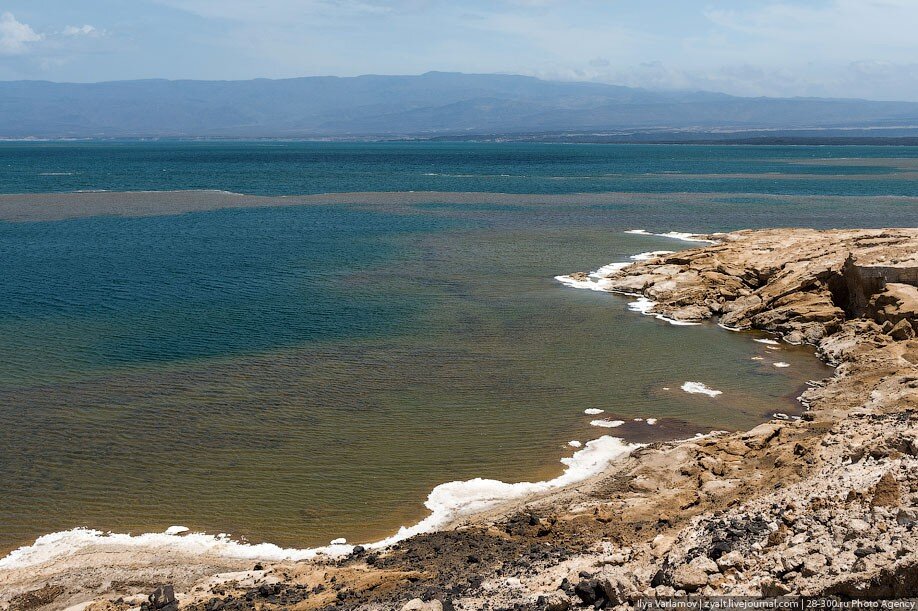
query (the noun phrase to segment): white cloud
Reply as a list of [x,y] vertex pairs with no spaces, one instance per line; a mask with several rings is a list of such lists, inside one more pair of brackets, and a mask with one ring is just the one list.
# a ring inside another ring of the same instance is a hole
[[287,24],[294,23],[307,17],[340,17],[369,16],[386,14],[399,9],[401,5],[412,6],[424,3],[420,0],[402,0],[402,2],[390,3],[356,0],[154,0],[160,4],[207,18],[235,21],[251,24]]
[[533,50],[543,59],[542,71],[554,71],[559,64],[568,65],[592,59],[612,56],[621,61],[635,60],[637,50],[652,47],[659,42],[657,37],[637,30],[606,22],[592,22],[584,18],[565,19],[563,11],[551,10],[547,12],[506,11],[478,13],[479,19],[468,24],[489,37],[509,38],[519,43],[522,50],[516,60],[526,59]]
[[[664,38],[656,28],[625,22],[618,28],[605,28],[606,21],[598,18],[596,30],[605,30],[605,36],[594,36],[590,25],[574,29],[556,16],[547,28],[525,24],[515,32],[532,40],[554,41],[565,49],[551,57],[519,67],[519,71],[550,79],[589,80],[655,89],[702,89],[746,96],[791,96],[856,97],[892,100],[918,100],[918,40],[914,32],[918,17],[918,0],[821,0],[817,2],[781,0],[740,5],[723,0],[710,0],[709,8],[694,11],[701,21],[691,28]],[[535,21],[539,17],[530,15],[525,18]]]
[[557,0],[505,0],[508,4],[530,8],[537,7],[544,7],[549,6],[555,4]]
[[31,43],[34,43],[42,40],[43,36],[35,31],[28,25],[17,20],[12,13],[4,12],[0,17],[0,55],[19,55],[27,52]]
[[913,0],[831,0],[815,7],[787,2],[765,3],[748,10],[707,10],[703,13],[711,23],[728,33],[732,32],[744,36],[744,45],[764,57],[770,56],[759,43],[768,43],[774,57],[785,59],[799,58],[802,52],[821,58],[854,61],[853,54],[870,54],[895,55],[904,59],[915,52],[915,25],[918,21],[918,3]]
[[918,63],[906,63],[859,61],[843,64],[814,63],[791,66],[775,66],[752,63],[723,64],[704,67],[688,67],[656,61],[633,64],[613,62],[602,57],[570,67],[531,71],[532,75],[552,80],[584,80],[651,89],[672,90],[703,90],[721,92],[742,96],[794,97],[799,96],[861,98],[879,100],[918,100]]
[[92,25],[86,24],[80,26],[75,26],[69,25],[64,28],[63,35],[69,37],[84,37],[97,38],[104,35],[104,31],[100,30]]

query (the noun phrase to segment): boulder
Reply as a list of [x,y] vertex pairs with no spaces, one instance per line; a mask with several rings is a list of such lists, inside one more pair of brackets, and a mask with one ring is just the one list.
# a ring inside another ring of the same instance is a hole
[[898,524],[905,526],[918,522],[918,510],[911,508],[900,508],[896,515],[896,520]]
[[596,576],[605,599],[606,599],[611,606],[617,606],[627,603],[639,594],[639,589],[637,581],[633,573],[626,571],[618,566],[613,568],[607,568]]
[[605,593],[599,581],[595,579],[583,579],[574,586],[574,594],[585,604],[590,605],[594,605],[598,602],[605,600]]
[[700,556],[690,561],[689,566],[693,567],[705,572],[707,574],[711,574],[718,573],[719,571],[718,565],[711,559],[706,556]]
[[669,316],[675,320],[692,322],[701,321],[711,317],[711,310],[707,307],[703,305],[688,305],[673,310],[668,313]]
[[881,506],[890,507],[897,507],[900,503],[900,491],[898,483],[892,473],[887,471],[878,481],[871,490],[871,505],[875,507]]
[[760,585],[762,596],[770,598],[782,596],[789,594],[792,589],[783,583],[770,578],[769,578],[762,581]]
[[699,464],[707,470],[718,476],[723,476],[725,467],[723,461],[717,458],[710,456],[704,456],[699,459]]
[[823,572],[828,561],[824,555],[817,553],[813,553],[806,557],[800,572],[804,577],[809,577],[817,575]]
[[547,596],[540,597],[541,608],[545,611],[568,611],[571,607],[571,602],[569,597],[565,593],[554,593]]
[[864,520],[857,518],[853,518],[848,523],[848,529],[845,536],[846,541],[855,539],[862,535],[866,534],[870,529],[870,525]]
[[148,598],[150,607],[157,611],[174,611],[178,609],[178,603],[175,596],[173,585],[164,585],[158,587],[152,592]]
[[719,557],[716,562],[718,567],[721,571],[731,568],[742,568],[745,564],[745,558],[739,551],[731,551]]
[[792,572],[800,570],[803,566],[809,554],[808,550],[803,545],[799,545],[794,547],[789,548],[783,552],[781,559],[781,563],[785,572]]
[[768,422],[760,425],[743,434],[742,438],[746,445],[754,449],[761,449],[767,445],[773,439],[777,436],[784,427],[783,424],[776,422]]
[[884,290],[874,295],[867,306],[867,314],[877,322],[881,324],[887,321],[896,324],[904,320],[918,320],[918,287],[902,283],[890,283],[885,285]]
[[889,330],[888,335],[892,338],[898,341],[904,341],[915,337],[915,333],[914,329],[908,320],[903,318]]
[[702,569],[690,564],[683,564],[676,568],[672,577],[672,585],[678,589],[682,589],[688,592],[694,592],[708,584],[708,574]]

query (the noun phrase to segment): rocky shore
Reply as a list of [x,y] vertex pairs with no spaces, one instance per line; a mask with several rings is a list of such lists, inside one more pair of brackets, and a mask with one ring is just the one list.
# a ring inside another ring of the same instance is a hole
[[438,532],[417,536],[383,550],[356,548],[349,557],[326,561],[270,562],[167,558],[126,571],[110,556],[87,583],[88,563],[62,572],[43,566],[39,580],[6,575],[8,591],[0,605],[15,610],[76,607],[93,611],[134,609],[304,609],[428,610],[463,609],[560,611],[581,608],[626,608],[643,598],[696,594],[705,595],[883,597],[918,596],[918,229],[820,231],[800,229],[779,229],[706,236],[717,243],[641,261],[600,278],[574,274],[571,278],[599,282],[603,289],[655,301],[649,312],[674,321],[717,320],[724,328],[768,330],[787,342],[815,344],[819,357],[836,367],[834,378],[813,382],[800,399],[806,409],[801,419],[775,419],[746,432],[717,432],[700,438],[647,445],[616,461],[603,475],[568,489],[510,504]]

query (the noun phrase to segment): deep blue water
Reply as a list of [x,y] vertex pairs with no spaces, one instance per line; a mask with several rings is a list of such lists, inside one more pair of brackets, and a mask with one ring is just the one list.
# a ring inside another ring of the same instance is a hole
[[255,210],[223,210],[179,216],[131,219],[87,218],[63,222],[0,224],[0,254],[10,272],[0,277],[0,329],[35,320],[74,326],[104,319],[109,334],[84,334],[78,357],[84,366],[146,361],[159,361],[256,351],[355,335],[380,336],[418,309],[421,300],[394,300],[364,287],[342,287],[337,279],[355,272],[391,263],[396,256],[390,237],[440,231],[459,222],[431,216],[364,213],[347,207],[320,207]]
[[[484,144],[468,143],[378,143],[368,144],[269,142],[128,142],[120,143],[0,143],[0,193],[93,190],[157,190],[216,189],[266,195],[361,191],[480,191],[513,193],[630,192],[735,192],[790,194],[888,195],[918,195],[918,181],[900,176],[894,163],[876,164],[869,160],[891,158],[918,160],[918,147],[884,147],[649,145]],[[842,165],[810,165],[801,163],[821,159],[850,160]],[[738,177],[749,174],[776,173],[788,176]]]

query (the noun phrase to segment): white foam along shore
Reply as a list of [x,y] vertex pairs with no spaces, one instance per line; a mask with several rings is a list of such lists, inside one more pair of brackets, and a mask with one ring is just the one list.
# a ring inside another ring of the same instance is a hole
[[[0,560],[0,571],[26,568],[93,551],[128,550],[138,553],[172,552],[201,556],[274,561],[311,559],[322,556],[334,558],[349,555],[355,547],[337,539],[327,546],[306,549],[284,548],[270,543],[252,544],[235,540],[228,534],[191,533],[183,526],[173,526],[161,533],[127,534],[108,533],[88,528],[80,528],[43,535],[30,545],[21,547]],[[566,467],[563,473],[554,479],[536,482],[507,483],[498,480],[478,478],[441,484],[431,491],[425,503],[430,515],[411,527],[402,527],[391,537],[363,546],[369,548],[382,548],[418,534],[435,531],[463,518],[498,506],[503,503],[559,489],[585,480],[602,473],[615,458],[629,453],[644,444],[630,444],[617,437],[603,436],[588,442],[571,456],[560,459]]]
[[[643,296],[619,291],[610,290],[610,283],[607,276],[615,272],[625,269],[636,261],[645,261],[674,252],[666,250],[642,252],[630,256],[631,262],[614,262],[601,267],[589,273],[586,279],[575,279],[568,275],[559,275],[554,278],[567,287],[605,292],[612,292],[638,298],[627,306],[630,310],[651,316],[677,326],[693,326],[701,323],[677,320],[650,311],[657,303]],[[664,237],[686,241],[708,243],[715,243],[714,241],[700,238],[693,234],[678,232],[672,232],[657,234],[653,234],[642,229],[627,230],[626,233]]]
[[[693,326],[701,324],[697,322],[677,320],[652,311],[657,302],[639,294],[610,290],[607,275],[626,268],[634,263],[628,262],[616,262],[604,266],[588,274],[588,280],[577,280],[568,275],[556,276],[554,279],[569,287],[615,293],[637,298],[628,304],[628,309],[641,314],[651,316],[677,326]],[[643,229],[632,229],[624,232],[630,234],[664,237],[686,241],[714,244],[716,241],[701,238],[694,234],[682,232],[652,233]],[[674,252],[662,250],[644,252],[628,257],[634,261],[644,261]],[[756,338],[752,341],[764,344],[768,350],[779,350],[780,342],[774,339],[766,338]],[[719,323],[718,326],[728,330],[737,332],[745,330],[726,326]],[[781,368],[790,366],[783,362],[774,366]],[[752,360],[762,360],[754,356]]]
[[675,251],[663,250],[657,251],[650,251],[630,256],[630,259],[637,261],[646,261],[654,258],[660,256],[668,254],[673,254]]
[[596,419],[598,420],[593,420],[589,423],[593,426],[604,428],[616,428],[623,425],[625,421],[619,420],[614,420]]
[[653,233],[643,229],[633,229],[625,231],[625,233],[632,234],[641,235],[662,237],[686,241],[713,244],[717,241],[699,237],[698,235],[684,232],[676,232],[674,231],[662,233]]
[[705,383],[690,381],[686,381],[681,387],[682,390],[691,394],[704,394],[711,397],[715,397],[723,393],[722,391],[716,390],[709,387]]
[[606,276],[614,272],[625,268],[632,264],[631,262],[621,262],[619,263],[612,263],[601,267],[590,273],[586,279],[580,280],[575,279],[568,275],[556,276],[554,279],[571,288],[583,289],[606,292],[608,291],[609,282]]
[[671,318],[659,313],[652,312],[653,307],[658,303],[643,296],[639,296],[636,300],[628,304],[628,309],[641,314],[651,316],[669,323],[675,326],[696,326],[702,324],[698,322],[684,321]]

